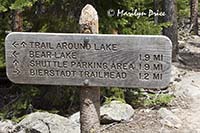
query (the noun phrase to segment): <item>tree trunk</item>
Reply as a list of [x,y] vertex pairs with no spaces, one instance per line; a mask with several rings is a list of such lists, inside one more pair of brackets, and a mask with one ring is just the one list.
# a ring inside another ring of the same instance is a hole
[[81,129],[81,133],[100,133],[100,117],[100,88],[96,87],[84,87],[80,89],[80,117]]
[[164,11],[166,14],[164,18],[164,22],[170,22],[172,25],[170,27],[164,28],[163,33],[165,35],[171,39],[173,47],[172,54],[172,61],[177,61],[178,49],[178,38],[177,21],[176,4],[176,0],[163,0],[163,7]]
[[[100,88],[98,87],[89,87],[89,80],[85,79],[85,87],[80,88],[80,117],[81,129],[81,133],[100,133],[100,92]],[[98,18],[96,10],[90,5],[88,4],[82,10],[79,22],[80,26],[80,32],[83,33],[97,34],[99,26],[98,25]],[[85,44],[86,43],[90,40],[85,40]]]
[[195,35],[198,35],[198,0],[190,0],[190,10],[191,22],[192,30]]
[[[159,10],[159,1],[158,0],[154,0],[154,11],[157,12],[155,11]],[[158,24],[158,16],[154,16],[154,23],[157,24]]]
[[12,27],[12,31],[16,31],[19,32],[23,31],[23,21],[22,12],[20,11],[14,11],[13,14]]

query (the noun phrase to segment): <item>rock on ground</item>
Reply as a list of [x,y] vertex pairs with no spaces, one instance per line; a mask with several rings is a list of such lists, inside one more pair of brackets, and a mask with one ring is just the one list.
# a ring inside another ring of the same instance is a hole
[[[114,122],[127,121],[129,121],[134,114],[134,110],[130,105],[123,103],[119,101],[112,101],[111,103],[104,105],[100,108],[100,121],[102,124],[106,124]],[[69,117],[70,120],[74,122],[78,125],[80,125],[80,112],[78,112]]]
[[13,122],[9,120],[4,120],[6,121],[0,121],[0,133],[10,133],[12,130],[14,126],[14,123]]
[[71,121],[67,118],[60,116],[56,114],[52,114],[47,112],[36,112],[29,115],[28,115],[21,121],[17,124],[17,127],[24,127],[28,129],[34,129],[38,132],[45,133],[79,133],[80,131],[80,127],[75,124],[75,123]]
[[132,117],[134,113],[134,109],[129,105],[118,101],[113,101],[109,104],[106,104],[101,107],[100,113],[100,117],[101,123],[105,124],[115,122],[125,121],[129,121],[131,117]]
[[165,108],[161,108],[158,112],[162,119],[161,118],[161,123],[164,125],[174,128],[180,128],[182,123],[182,121],[174,114],[169,110],[168,110]]
[[69,121],[70,120],[76,124],[76,125],[80,127],[80,112],[76,112],[78,113],[75,113],[69,117]]

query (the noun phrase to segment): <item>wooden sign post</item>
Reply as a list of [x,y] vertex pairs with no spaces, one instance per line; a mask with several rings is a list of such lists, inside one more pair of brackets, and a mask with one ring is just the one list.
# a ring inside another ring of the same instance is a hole
[[[89,87],[90,81],[86,79],[85,82],[85,86],[81,88],[80,89],[80,114],[81,132],[84,133],[100,133],[100,87]],[[79,22],[80,26],[80,32],[83,33],[94,34],[98,34],[99,29],[98,20],[98,16],[96,11],[92,6],[88,4],[82,10]],[[84,42],[86,46],[87,45],[90,43],[90,39],[89,38],[85,38]]]
[[81,115],[80,119],[81,123],[81,129],[83,133],[88,132],[100,132],[99,112],[100,106],[100,87],[124,87],[137,88],[141,87],[148,88],[162,88],[167,86],[170,83],[171,69],[172,45],[170,40],[164,36],[131,35],[118,35],[98,34],[98,18],[97,13],[91,5],[86,5],[82,11],[79,23],[80,23],[80,30],[81,34],[42,33],[13,32],[8,35],[5,40],[6,60],[6,69],[8,78],[15,83],[24,84],[64,85],[82,86],[80,89]]

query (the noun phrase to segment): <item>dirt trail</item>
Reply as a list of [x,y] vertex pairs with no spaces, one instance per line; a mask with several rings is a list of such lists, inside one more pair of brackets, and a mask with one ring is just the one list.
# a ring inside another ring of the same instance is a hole
[[179,130],[179,131],[188,132],[200,133],[200,72],[181,70],[181,68],[179,72],[179,76],[184,73],[184,75],[182,75],[181,80],[180,82],[175,83],[176,88],[175,91],[175,95],[180,98],[181,97],[183,101],[180,102],[184,103],[188,106],[183,106],[177,102],[177,108],[176,106],[174,110],[176,110],[174,113],[183,121],[182,126]]

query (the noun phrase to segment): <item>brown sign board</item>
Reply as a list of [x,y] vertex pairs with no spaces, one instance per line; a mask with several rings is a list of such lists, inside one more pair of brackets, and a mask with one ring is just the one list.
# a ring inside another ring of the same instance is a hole
[[119,35],[97,34],[72,34],[50,33],[37,33],[13,32],[8,35],[5,42],[6,52],[6,66],[8,78],[15,83],[24,84],[38,84],[55,85],[98,86],[132,87],[159,88],[165,87],[170,83],[171,67],[172,45],[170,40],[164,36],[131,35]]

